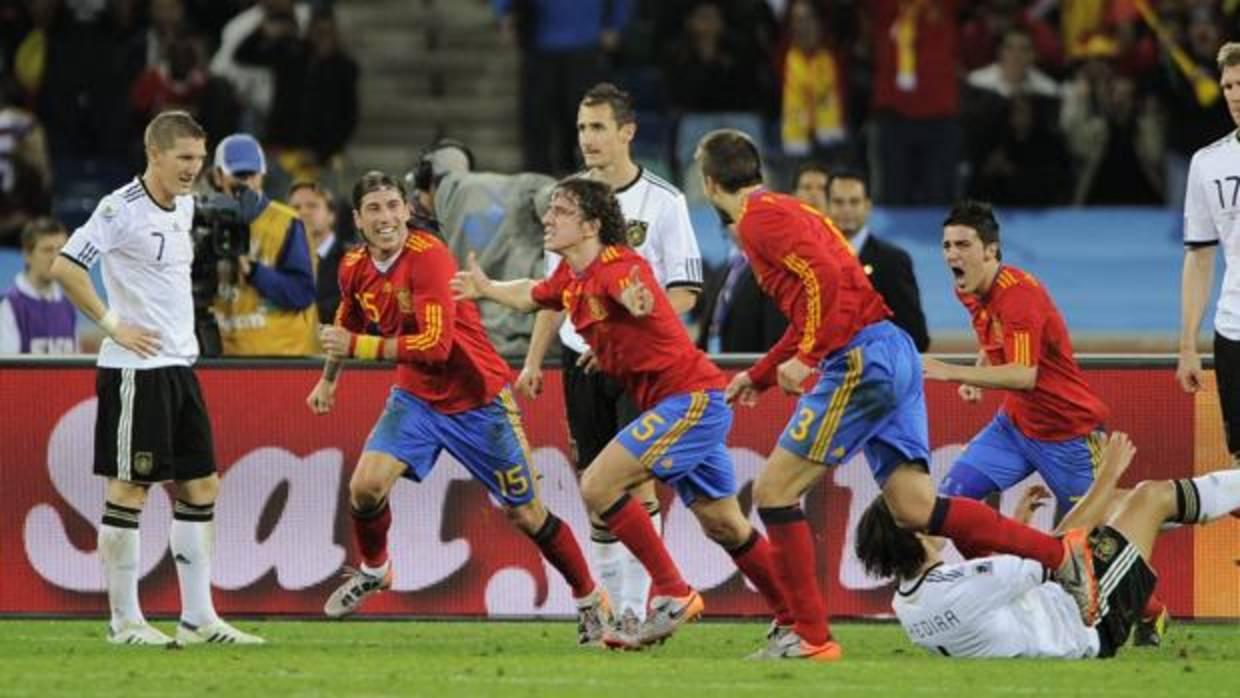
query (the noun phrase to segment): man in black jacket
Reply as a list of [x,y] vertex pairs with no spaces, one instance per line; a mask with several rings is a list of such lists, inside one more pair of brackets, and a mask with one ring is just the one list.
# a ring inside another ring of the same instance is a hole
[[[738,246],[734,244],[727,263],[720,269],[707,275],[703,292],[704,305],[700,321],[697,346],[710,353],[765,353],[779,340],[787,326],[787,320],[770,297],[761,291],[751,267]],[[735,237],[734,227],[728,226],[730,236]]]
[[830,177],[827,189],[826,213],[849,239],[873,285],[894,313],[893,322],[910,334],[919,352],[925,352],[930,343],[925,317],[920,301],[920,294],[911,259],[905,250],[874,235],[867,224],[871,209],[867,182],[860,173],[838,170]]

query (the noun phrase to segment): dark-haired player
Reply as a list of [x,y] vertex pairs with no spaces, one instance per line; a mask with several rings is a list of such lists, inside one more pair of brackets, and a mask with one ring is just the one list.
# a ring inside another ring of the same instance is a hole
[[646,261],[624,243],[624,221],[617,201],[604,183],[573,178],[558,183],[544,219],[546,247],[565,259],[547,280],[491,281],[474,263],[453,282],[461,298],[486,298],[528,313],[542,307],[565,311],[594,351],[602,371],[619,382],[641,412],[599,452],[582,477],[582,494],[589,511],[642,562],[653,580],[648,616],[635,633],[622,629],[609,629],[603,640],[612,647],[637,648],[669,637],[679,626],[698,617],[705,608],[701,596],[685,582],[641,502],[628,492],[653,478],[669,484],[698,519],[706,535],[727,550],[739,568],[759,590],[775,612],[777,622],[789,622],[781,591],[772,574],[769,544],[747,521],[737,501],[734,468],[725,444],[733,416],[724,399],[725,377],[693,344]]
[[[982,499],[995,492],[1007,490],[1037,471],[1054,494],[1060,514],[1067,512],[1092,483],[1108,408],[1093,392],[1076,363],[1068,329],[1047,290],[1032,274],[1002,262],[999,225],[989,204],[965,200],[953,208],[944,221],[943,256],[955,282],[957,296],[968,311],[980,346],[977,366],[952,365],[926,356],[923,360],[925,378],[959,383],[959,395],[968,402],[979,401],[984,388],[1007,390],[1005,402],[990,424],[971,440],[939,487],[940,494]],[[1136,635],[1139,644],[1157,645],[1166,625],[1166,608],[1154,596]],[[961,551],[968,556],[990,551]]]
[[[754,499],[771,539],[778,576],[796,622],[792,627],[773,630],[767,652],[770,657],[829,661],[841,657],[841,647],[832,640],[816,573],[813,537],[799,501],[824,473],[862,451],[898,523],[912,530],[927,530],[987,550],[1016,551],[1057,570],[1089,619],[1096,614],[1097,588],[1091,573],[1089,548],[1083,531],[1073,531],[1061,541],[1004,517],[977,501],[936,496],[927,469],[929,446],[920,358],[911,338],[887,319],[891,313],[870,283],[848,242],[829,219],[797,199],[768,191],[763,185],[761,160],[757,148],[742,132],[723,130],[706,134],[696,152],[706,196],[727,217],[736,221],[739,240],[765,293],[773,297],[791,324],[783,338],[749,370],[736,375],[726,391],[729,400],[752,405],[760,391],[777,384],[786,392],[800,396],[793,415],[754,485]],[[816,372],[819,376],[810,390],[804,388]]]
[[[1093,626],[1083,623],[1072,598],[1048,579],[1048,571],[1041,563],[1010,555],[997,555],[946,565],[939,555],[943,540],[899,528],[886,503],[880,496],[864,513],[856,531],[856,555],[875,577],[896,579],[898,585],[892,606],[910,640],[936,655],[955,657],[1048,657],[1069,659],[1112,656],[1124,644],[1155,586],[1156,576],[1149,564],[1157,536],[1167,524],[1206,524],[1240,507],[1240,470],[1223,470],[1190,479],[1140,482],[1131,492],[1120,493],[1115,486],[1136,453],[1126,434],[1113,433],[1100,448],[1098,477],[1057,529],[1087,528],[1101,585],[1100,622]],[[1021,505],[1029,512],[1037,499],[1027,496]]]
[[402,184],[386,174],[371,171],[356,182],[352,195],[354,220],[367,245],[346,254],[340,266],[341,301],[334,326],[324,326],[319,335],[328,358],[322,375],[306,402],[316,414],[326,414],[333,406],[342,358],[396,361],[396,381],[384,411],[367,440],[349,486],[353,533],[363,562],[327,600],[324,613],[337,618],[354,612],[365,598],[391,586],[393,571],[386,547],[391,520],[389,492],[402,476],[419,482],[429,474],[442,450],[447,450],[501,502],[510,520],[536,543],[543,555],[571,585],[579,616],[579,643],[597,642],[611,617],[606,593],[596,586],[572,531],[541,505],[518,410],[507,386],[511,372],[490,344],[474,304],[454,300],[448,283],[458,267],[444,244],[430,233],[405,227],[410,214]]
[[[659,286],[663,288],[678,316],[694,308],[703,281],[700,254],[683,193],[633,160],[630,146],[639,128],[631,95],[610,83],[598,83],[583,94],[577,113],[577,140],[586,169],[578,176],[607,184],[617,197],[624,220],[624,242],[648,261]],[[593,348],[560,311],[542,310],[536,316],[525,361],[514,387],[532,398],[542,390],[542,363],[557,328],[562,347],[561,372],[573,462],[579,472],[584,471],[615,435],[639,413],[635,404],[612,377],[594,370],[590,359]],[[640,561],[611,535],[601,521],[593,518],[589,554],[602,584],[609,590],[620,623],[632,631],[645,617],[651,581]],[[639,486],[632,494],[648,509],[656,529],[661,529],[661,516],[653,480]],[[562,259],[551,250],[546,256],[548,277],[557,269]]]

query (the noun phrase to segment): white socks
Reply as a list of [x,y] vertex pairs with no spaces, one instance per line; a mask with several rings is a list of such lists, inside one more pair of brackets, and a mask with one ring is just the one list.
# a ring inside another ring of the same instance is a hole
[[119,527],[105,523],[98,528],[97,549],[103,565],[107,587],[112,630],[120,630],[125,624],[141,624],[145,622],[138,600],[139,561],[140,545],[139,530],[135,527]]
[[[640,560],[633,555],[623,543],[613,538],[608,541],[600,541],[597,530],[590,540],[591,560],[599,582],[607,591],[618,618],[627,609],[631,609],[639,621],[645,620],[651,582],[650,575]],[[655,529],[661,533],[661,515],[656,512],[650,516]]]
[[[1175,480],[1180,511],[1179,519],[1187,523],[1205,523],[1220,518],[1240,509],[1240,469],[1225,469],[1187,480]],[[1191,482],[1191,487],[1185,485]]]
[[214,539],[213,505],[195,506],[178,500],[175,504],[174,515],[170,530],[170,545],[176,565],[181,601],[181,621],[195,627],[203,627],[219,620],[211,599],[211,575],[210,568]]

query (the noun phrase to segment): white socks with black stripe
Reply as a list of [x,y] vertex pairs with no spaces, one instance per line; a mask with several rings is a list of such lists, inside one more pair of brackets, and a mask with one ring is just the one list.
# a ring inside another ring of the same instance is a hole
[[145,623],[138,596],[140,541],[138,526],[138,511],[106,504],[104,520],[97,532],[97,550],[102,563],[107,589],[112,629],[117,632],[127,625]]
[[210,565],[213,549],[214,536],[213,505],[196,506],[177,500],[174,507],[174,517],[170,530],[170,545],[176,565],[181,601],[181,621],[194,627],[203,627],[219,620],[212,602]]
[[1175,481],[1179,513],[1178,520],[1184,524],[1206,523],[1227,515],[1240,509],[1240,469],[1224,469],[1194,478]]

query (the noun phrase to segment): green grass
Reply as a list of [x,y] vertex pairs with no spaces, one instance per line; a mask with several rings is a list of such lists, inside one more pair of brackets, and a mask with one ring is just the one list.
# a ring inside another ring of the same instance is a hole
[[[367,697],[388,696],[554,696],[695,698],[853,695],[882,697],[948,695],[959,697],[1048,695],[1117,696],[1240,696],[1240,625],[1174,624],[1161,649],[1127,649],[1111,661],[953,660],[926,655],[906,642],[899,628],[891,624],[835,624],[835,633],[845,647],[845,661],[831,665],[743,661],[739,658],[758,646],[765,627],[756,623],[704,623],[686,628],[665,646],[644,653],[619,653],[575,647],[573,624],[534,622],[351,622],[239,621],[238,627],[264,635],[270,644],[261,647],[199,646],[175,651],[142,647],[114,647],[103,642],[103,621],[2,620],[0,628],[0,696],[96,696],[172,698],[186,695]],[[168,632],[171,622],[155,623]]]

